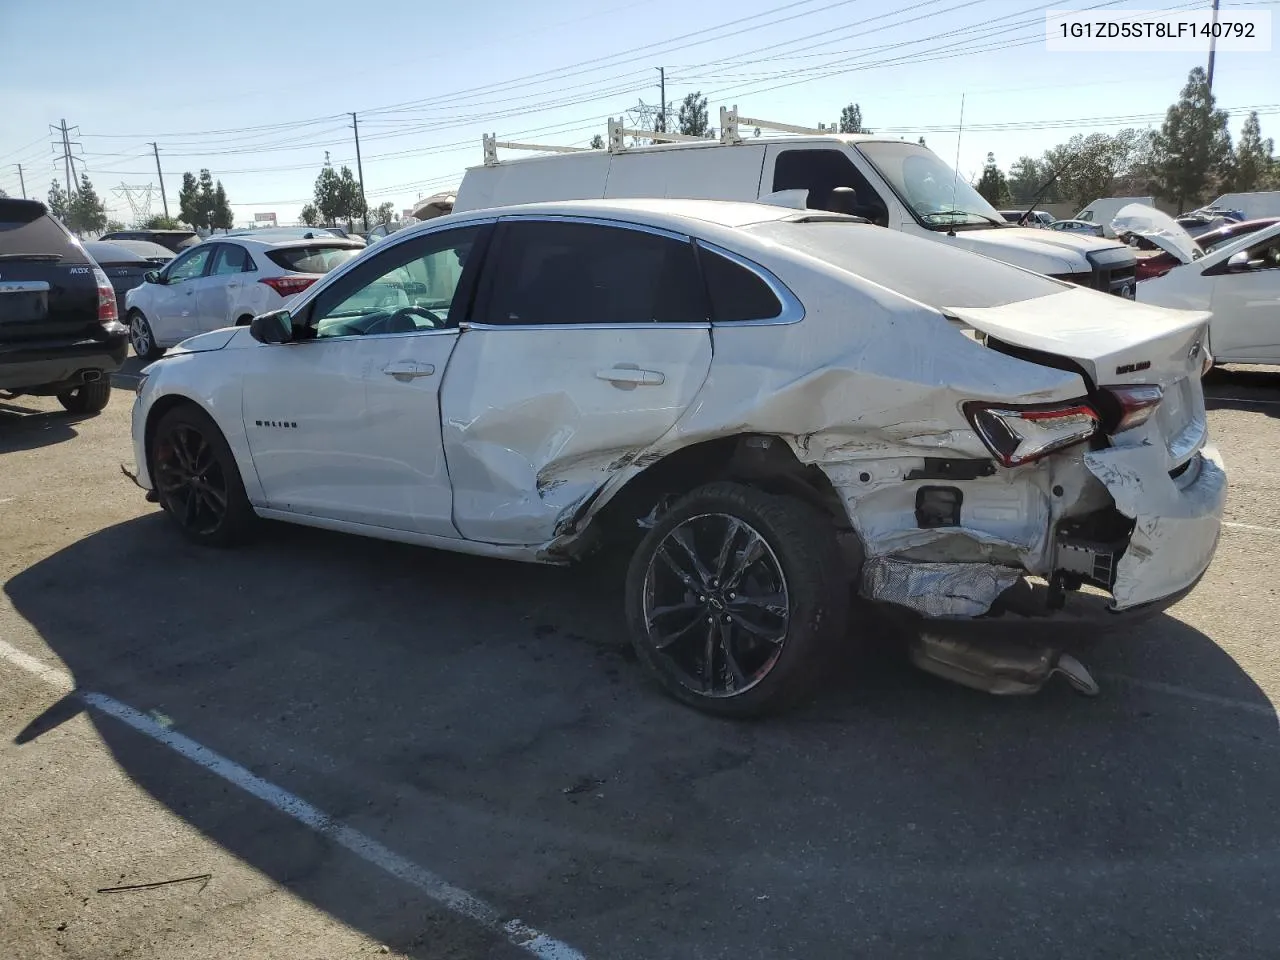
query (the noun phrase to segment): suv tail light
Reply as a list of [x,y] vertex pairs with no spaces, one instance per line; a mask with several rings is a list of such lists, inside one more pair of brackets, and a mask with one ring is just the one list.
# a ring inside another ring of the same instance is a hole
[[316,281],[319,277],[300,275],[284,275],[286,276],[268,277],[262,278],[259,282],[266,284],[276,291],[282,297],[290,297],[304,290]]
[[97,320],[108,333],[124,332],[124,328],[119,322],[118,307],[114,290],[107,276],[100,267],[94,267],[93,274],[97,288],[98,304]]
[[1064,404],[1020,407],[974,402],[963,404],[964,413],[984,443],[1004,466],[1010,467],[1034,461],[1052,452],[1088,439],[1098,431],[1100,418],[1095,409],[1083,400]]
[[1114,425],[1108,422],[1108,432],[1117,433],[1137,426],[1147,421],[1155,411],[1163,396],[1163,389],[1158,385],[1144,385],[1120,386],[1105,388],[1105,392],[1118,402],[1118,416],[1110,419],[1115,419]]

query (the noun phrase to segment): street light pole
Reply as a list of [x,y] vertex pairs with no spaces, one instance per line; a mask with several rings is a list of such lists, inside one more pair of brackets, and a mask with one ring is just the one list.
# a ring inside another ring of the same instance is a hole
[[1216,27],[1218,23],[1219,5],[1219,0],[1213,0],[1212,10],[1213,12],[1213,29],[1211,35],[1208,59],[1207,76],[1207,81],[1208,91],[1211,96],[1212,92],[1214,74],[1216,47]]

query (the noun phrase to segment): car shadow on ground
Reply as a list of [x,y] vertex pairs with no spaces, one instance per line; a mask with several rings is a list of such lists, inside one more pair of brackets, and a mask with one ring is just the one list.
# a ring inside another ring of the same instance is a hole
[[1280,369],[1254,366],[1233,366],[1213,368],[1203,379],[1206,407],[1210,409],[1237,409],[1263,413],[1275,417],[1280,416]]
[[35,449],[69,440],[77,436],[75,424],[84,419],[86,415],[72,414],[62,410],[49,411],[23,405],[20,400],[0,400],[0,454]]
[[[461,886],[596,957],[909,957],[1261,955],[1274,948],[1270,922],[1279,893],[1273,799],[1280,790],[1280,737],[1271,703],[1239,665],[1208,637],[1168,615],[1106,639],[1081,638],[1082,657],[1099,672],[1104,694],[1086,699],[1055,683],[1034,697],[1001,700],[915,673],[881,643],[868,658],[847,658],[814,704],[781,718],[748,724],[717,721],[666,700],[642,675],[627,646],[615,587],[596,574],[498,562],[269,524],[260,543],[233,553],[189,547],[154,514],[100,531],[9,579],[5,593],[86,689],[171,719],[173,727]],[[413,957],[506,956],[505,949],[392,878],[107,716],[92,718],[122,769],[143,789],[237,857],[340,920]],[[76,711],[62,702],[17,738],[26,743]]]

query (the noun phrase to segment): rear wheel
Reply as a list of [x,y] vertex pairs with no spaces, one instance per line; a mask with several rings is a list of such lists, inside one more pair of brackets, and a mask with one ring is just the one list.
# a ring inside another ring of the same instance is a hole
[[662,516],[637,548],[628,569],[626,606],[631,638],[639,657],[673,697],[706,712],[729,717],[749,717],[773,712],[791,705],[814,689],[826,651],[844,634],[850,593],[832,522],[810,505],[792,497],[771,495],[736,483],[716,482],[692,491]]
[[58,394],[57,398],[63,407],[70,412],[80,414],[101,412],[108,403],[111,395],[111,387],[109,381],[105,379],[101,381],[82,385],[73,389]]
[[246,540],[251,533],[256,517],[246,495],[234,457],[221,432],[209,416],[194,406],[182,405],[164,414],[154,431],[149,451],[150,465],[159,503],[187,537],[197,543],[218,547],[235,545]]
[[135,354],[140,358],[148,361],[156,359],[164,353],[163,349],[157,346],[154,335],[148,321],[140,311],[135,309],[130,311],[128,315],[129,336],[130,342]]

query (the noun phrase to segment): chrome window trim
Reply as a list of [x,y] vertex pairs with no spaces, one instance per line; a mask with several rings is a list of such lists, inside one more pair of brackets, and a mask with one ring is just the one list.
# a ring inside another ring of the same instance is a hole
[[300,346],[317,343],[330,343],[352,341],[368,341],[376,339],[401,338],[446,335],[457,335],[461,328],[448,328],[444,329],[427,329],[412,331],[403,331],[374,334],[355,334],[331,337],[324,337],[318,336],[304,340],[286,342],[283,346]]
[[[630,230],[636,232],[649,234],[686,243],[693,239],[689,234],[625,220],[615,220],[602,217],[569,214],[514,213],[501,215],[499,222],[523,221],[528,222],[563,222]],[[631,324],[621,324],[627,326]]]
[[545,330],[558,331],[587,330],[680,330],[684,329],[701,330],[711,330],[711,323],[706,321],[683,323],[677,322],[609,323],[605,322],[591,323],[517,324],[485,324],[463,321],[458,328],[464,330],[489,331],[541,331]]
[[714,328],[784,325],[797,323],[804,319],[805,310],[800,300],[768,269],[734,252],[707,241],[695,238],[695,243],[700,247],[723,257],[758,276],[773,293],[781,305],[781,312],[773,318],[754,320],[718,321],[713,324]]

